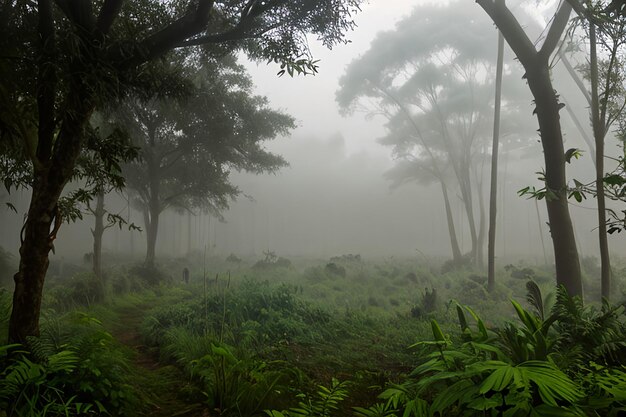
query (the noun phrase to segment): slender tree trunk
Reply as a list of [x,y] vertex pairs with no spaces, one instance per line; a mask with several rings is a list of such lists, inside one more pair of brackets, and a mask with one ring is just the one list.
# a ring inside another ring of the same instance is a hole
[[598,67],[596,33],[595,25],[590,22],[590,66],[591,92],[592,101],[591,105],[592,121],[596,151],[595,156],[597,204],[598,206],[598,233],[601,264],[601,296],[609,299],[611,294],[611,271],[607,231],[606,205],[604,187],[604,139],[606,133],[603,120],[601,119],[598,86]]
[[[189,211],[187,214],[187,256],[191,255],[192,249],[192,237],[191,218],[191,214]],[[182,226],[181,229],[182,231]]]
[[440,181],[444,202],[446,213],[446,217],[447,221],[452,252],[453,260],[455,264],[460,264],[462,261],[462,254],[459,246],[454,223],[453,215],[446,186],[444,182]]
[[484,269],[484,247],[486,227],[485,201],[484,196],[483,187],[482,168],[479,176],[477,171],[476,174],[476,179],[477,193],[479,197],[478,201],[479,219],[479,223],[477,239],[477,243],[476,256],[477,260],[476,264],[480,271]]
[[569,20],[572,8],[568,2],[562,2],[546,34],[544,42],[538,51],[517,20],[504,3],[487,0],[477,0],[478,4],[488,13],[525,69],[527,81],[535,101],[545,163],[545,185],[548,192],[546,203],[555,257],[557,284],[565,287],[571,296],[582,296],[582,281],[576,241],[568,206],[565,169],[565,158],[559,112],[561,104],[551,82],[549,63],[550,56],[554,51]]
[[538,224],[538,230],[541,243],[542,247],[542,251],[544,259],[544,265],[548,265],[548,261],[543,234],[543,230],[541,218],[539,208],[539,204],[537,199],[535,199],[535,210],[537,218]]
[[96,197],[96,206],[94,211],[95,223],[94,229],[92,229],[93,241],[93,258],[92,269],[94,274],[100,283],[103,283],[102,270],[102,240],[105,228],[104,225],[104,217],[105,213],[104,206],[104,192],[99,192]]
[[503,67],[504,38],[499,30],[498,32],[497,62],[496,69],[496,87],[495,94],[493,135],[491,164],[490,187],[489,222],[488,245],[488,291],[493,292],[495,288],[495,257],[496,235],[497,197],[498,161],[500,124],[501,98]]
[[468,220],[468,225],[470,233],[471,245],[471,258],[474,265],[478,265],[478,239],[476,225],[474,217],[473,202],[470,177],[469,165],[467,170],[463,170],[464,174],[460,175],[458,179],[460,185],[461,195],[463,202],[464,210]]
[[155,263],[157,236],[158,232],[160,211],[157,205],[156,207],[151,205],[144,211],[144,217],[146,230],[147,244],[147,248],[145,262],[145,267],[154,267]]
[[144,211],[144,216],[147,240],[147,249],[145,261],[145,267],[154,267],[155,259],[157,237],[159,226],[159,218],[161,211],[159,196],[159,183],[158,172],[152,157],[147,158],[149,181],[149,200],[147,206]]

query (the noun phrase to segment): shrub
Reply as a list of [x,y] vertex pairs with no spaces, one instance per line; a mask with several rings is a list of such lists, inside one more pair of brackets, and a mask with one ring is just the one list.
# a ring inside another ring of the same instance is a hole
[[50,298],[50,306],[58,310],[67,311],[78,306],[89,306],[95,303],[100,302],[104,299],[104,288],[102,282],[91,272],[84,272],[73,275],[70,279],[52,285],[47,294]]
[[112,339],[111,335],[104,331],[98,321],[85,315],[75,315],[69,322],[60,327],[57,323],[46,323],[42,328],[42,336],[38,338],[29,338],[27,346],[9,345],[0,348],[0,409],[6,410],[9,416],[31,417],[38,416],[74,416],[107,414],[116,415],[134,415],[139,406],[138,397],[129,383],[130,371],[128,360]]
[[[534,312],[522,308],[519,303],[511,301],[520,322],[509,322],[501,329],[488,329],[472,309],[458,305],[456,308],[462,333],[460,342],[454,342],[444,334],[435,319],[431,323],[434,340],[414,344],[424,351],[431,351],[403,384],[389,386],[380,396],[387,403],[366,410],[421,416],[502,415],[518,416],[549,415],[573,416],[596,415],[619,416],[626,405],[626,374],[625,369],[597,364],[619,356],[607,356],[607,349],[623,348],[626,337],[623,332],[623,307],[604,306],[601,314],[595,313],[593,308],[584,307],[579,300],[568,297],[564,289],[560,288],[555,306],[550,314],[544,310],[544,302],[538,287],[534,282],[529,282],[527,299]],[[580,342],[586,354],[572,357],[569,353]],[[610,336],[603,338],[592,330],[600,325]],[[469,328],[467,316],[468,312],[476,324],[476,331]],[[585,341],[594,339],[593,345],[586,346]]]
[[332,276],[336,276],[344,278],[346,277],[346,270],[344,267],[333,262],[329,262],[331,263],[326,264],[324,270],[326,274]]

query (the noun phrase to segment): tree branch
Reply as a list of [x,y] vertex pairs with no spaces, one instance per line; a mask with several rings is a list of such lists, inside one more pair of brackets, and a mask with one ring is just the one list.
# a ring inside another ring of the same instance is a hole
[[556,13],[552,24],[549,29],[548,33],[542,46],[538,53],[540,59],[547,61],[559,43],[561,36],[569,21],[572,7],[568,1],[563,1]]
[[475,0],[492,19],[505,38],[507,42],[525,68],[528,66],[532,66],[532,62],[537,58],[537,52],[535,47],[516,18],[506,6],[503,2],[495,2],[492,0]]
[[199,33],[206,28],[210,17],[210,13],[214,6],[214,0],[199,0],[198,7],[194,10],[187,13],[161,30],[153,34],[142,41],[136,51],[135,55],[129,60],[125,62],[126,66],[131,67],[142,63],[162,54],[175,47],[186,39]]

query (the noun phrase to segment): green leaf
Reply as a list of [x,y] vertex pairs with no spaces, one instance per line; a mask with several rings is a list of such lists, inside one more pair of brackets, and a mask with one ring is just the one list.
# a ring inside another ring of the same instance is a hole
[[558,400],[564,400],[572,404],[574,404],[584,396],[576,384],[565,374],[550,363],[545,361],[528,361],[519,365],[519,369],[529,381],[533,382],[537,387],[540,396],[544,403],[555,406],[558,406]]
[[495,391],[499,392],[503,390],[509,386],[513,380],[514,372],[512,366],[500,367],[502,368],[497,369],[488,376],[483,382],[480,387],[479,392],[480,394],[484,394],[490,391]]
[[621,175],[615,174],[608,174],[610,175],[606,175],[603,179],[603,182],[608,185],[617,186],[626,184],[626,178],[622,177]]
[[435,319],[431,320],[431,326],[433,334],[434,339],[439,342],[446,342],[446,339],[439,325]]
[[501,405],[502,405],[502,394],[498,393],[490,397],[479,397],[467,404],[467,408],[478,410],[482,410],[480,411],[486,410],[493,409]]
[[458,304],[457,303],[456,308],[457,314],[462,332],[466,330],[468,327],[467,322],[464,311],[463,311],[462,307]]
[[458,402],[462,404],[469,402],[474,398],[477,392],[477,385],[470,379],[463,379],[446,388],[437,395],[432,403],[431,410],[434,413],[438,412],[445,416],[444,411],[454,404]]

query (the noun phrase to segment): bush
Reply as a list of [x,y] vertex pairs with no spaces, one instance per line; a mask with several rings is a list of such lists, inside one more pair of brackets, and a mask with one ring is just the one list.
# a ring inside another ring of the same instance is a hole
[[[547,415],[572,416],[599,415],[620,416],[626,406],[626,373],[623,364],[625,342],[623,306],[612,307],[605,303],[600,313],[590,307],[584,307],[580,300],[568,297],[564,289],[559,289],[556,303],[550,314],[545,310],[541,293],[535,282],[529,282],[527,301],[536,311],[525,310],[518,302],[511,301],[520,321],[507,323],[503,328],[488,329],[480,317],[470,308],[457,305],[456,309],[462,333],[459,342],[445,335],[435,320],[431,322],[434,340],[412,345],[427,353],[423,361],[401,385],[392,385],[379,396],[387,402],[371,409],[385,410],[388,415],[431,415],[451,416],[484,415],[537,416]],[[468,315],[476,322],[476,331],[469,327]]]
[[78,306],[90,306],[95,303],[100,302],[104,299],[104,288],[100,280],[91,272],[85,272],[76,274],[69,279],[59,283],[53,283],[51,287],[47,290],[46,296],[49,300],[48,304],[55,309],[63,311],[67,311]]
[[128,360],[109,334],[105,332],[98,321],[87,316],[78,314],[62,326],[54,322],[43,324],[41,338],[29,338],[27,346],[12,345],[0,346],[0,409],[6,410],[8,414],[22,417],[41,416],[74,416],[107,414],[114,415],[135,415],[140,403],[139,398],[129,383],[130,369]]
[[324,270],[327,275],[334,276],[338,276],[344,278],[346,277],[346,269],[342,266],[332,262],[327,264],[326,265],[324,269]]
[[142,265],[136,265],[130,269],[129,273],[130,275],[138,278],[145,283],[150,286],[155,286],[161,283],[168,282],[172,281],[171,277],[163,271],[155,267],[151,267]]

